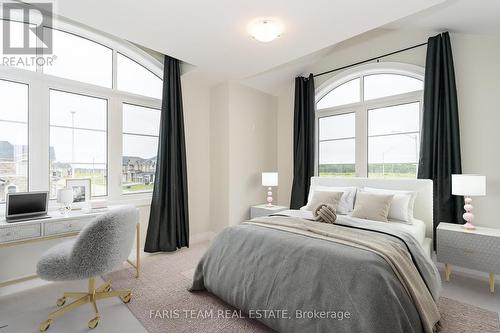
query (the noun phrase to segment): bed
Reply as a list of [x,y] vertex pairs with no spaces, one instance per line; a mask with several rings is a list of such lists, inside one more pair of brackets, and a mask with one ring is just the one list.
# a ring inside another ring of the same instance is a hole
[[440,317],[436,304],[441,290],[441,282],[438,271],[424,248],[428,246],[432,220],[432,182],[425,180],[386,180],[359,178],[350,179],[314,177],[310,180],[312,189],[317,186],[340,186],[371,187],[396,190],[411,190],[418,193],[415,203],[413,224],[382,223],[339,215],[334,225],[310,221],[307,211],[285,211],[276,216],[258,218],[224,229],[213,241],[195,270],[191,291],[207,290],[271,328],[281,332],[430,332],[437,331]]

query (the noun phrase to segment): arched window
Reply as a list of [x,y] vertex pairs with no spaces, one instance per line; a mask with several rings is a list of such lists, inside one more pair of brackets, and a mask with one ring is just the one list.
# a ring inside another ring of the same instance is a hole
[[[115,200],[126,194],[152,192],[151,180],[155,170],[155,160],[157,151],[162,87],[163,66],[159,60],[129,42],[93,31],[61,18],[54,18],[52,26],[43,26],[44,41],[50,35],[53,46],[52,53],[48,54],[40,47],[43,42],[30,30],[24,28],[35,26],[18,18],[11,18],[9,22],[10,47],[38,47],[35,54],[9,54],[0,49],[0,159],[0,203],[4,201],[6,192],[11,191],[49,190],[52,198],[56,196],[57,190],[66,186],[66,180],[70,178],[89,178],[91,182],[91,195]],[[0,45],[4,46],[3,36],[4,20],[0,19]],[[137,166],[132,177],[129,171]]]
[[395,63],[378,63],[357,67],[336,76],[320,86],[316,95],[316,122],[317,126],[316,163],[317,175],[324,176],[399,177],[412,178],[416,177],[419,152],[421,114],[423,90],[423,69],[417,66]]

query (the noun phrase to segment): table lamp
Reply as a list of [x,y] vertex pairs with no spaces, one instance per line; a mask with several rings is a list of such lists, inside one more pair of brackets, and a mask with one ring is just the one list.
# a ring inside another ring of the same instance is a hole
[[59,189],[57,192],[57,203],[61,204],[61,209],[60,207],[61,214],[67,214],[71,209],[71,203],[72,205],[74,199],[73,196],[73,190],[70,188],[62,188],[64,189]]
[[266,186],[268,187],[267,191],[267,204],[268,208],[273,206],[272,201],[273,201],[272,194],[272,187],[278,185],[278,173],[276,172],[263,172],[262,175],[262,186]]
[[471,223],[474,219],[472,201],[471,196],[486,196],[486,177],[481,175],[465,174],[452,174],[452,195],[460,195],[464,196],[465,203],[464,207],[465,213],[463,214],[463,218],[466,222],[463,226],[464,229],[472,230],[476,227]]

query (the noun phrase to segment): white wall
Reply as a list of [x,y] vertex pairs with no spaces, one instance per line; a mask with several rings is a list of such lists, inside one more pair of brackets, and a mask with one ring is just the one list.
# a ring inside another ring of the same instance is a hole
[[[500,63],[497,58],[500,53],[500,38],[482,35],[450,34],[454,55],[459,105],[463,172],[483,174],[487,176],[487,197],[474,198],[477,225],[500,227],[494,217],[496,213],[495,207],[500,199],[500,177],[497,172],[500,168],[500,150],[496,144],[500,139],[498,127],[500,123],[499,101],[500,91]],[[438,32],[414,31],[398,31],[376,30],[339,44],[332,53],[316,63],[305,71],[316,73],[353,63],[426,41],[428,37]],[[293,126],[293,77],[290,82],[281,88],[278,95],[278,130],[278,171],[280,176],[279,203],[283,205],[289,204],[293,174],[293,152],[292,148]],[[385,58],[380,61],[401,62],[424,66],[426,48],[422,47]],[[336,74],[331,74],[316,78],[316,87]]]
[[197,235],[210,231],[210,204],[208,199],[210,194],[210,128],[209,124],[210,118],[210,91],[208,87],[189,80],[189,75],[185,75],[182,80],[184,115],[188,181],[188,190],[190,225],[190,235]]
[[487,196],[473,198],[476,218],[475,224],[500,228],[500,223],[497,218],[500,196],[500,59],[500,38],[478,35],[452,34],[452,38],[457,86],[459,100],[462,159],[463,173],[476,173],[486,175],[487,181]]
[[229,117],[230,121],[229,134],[229,164],[230,169],[229,176],[230,190],[229,203],[230,209],[229,224],[236,224],[249,218],[249,208],[253,205],[264,203],[266,196],[266,190],[261,183],[261,172],[266,171],[277,171],[276,146],[276,98],[272,96],[242,85],[231,83],[229,87]]
[[226,225],[229,218],[229,119],[229,85],[225,83],[211,89],[210,114],[210,196],[209,200],[210,206],[210,219],[212,230],[220,230]]
[[278,194],[278,204],[282,206],[289,206],[290,202],[291,192],[293,177],[293,127],[294,105],[294,81],[292,78],[289,83],[283,86],[280,90],[278,95],[277,110],[277,162],[279,179]]
[[249,206],[264,203],[266,190],[261,186],[260,174],[264,171],[273,171],[277,169],[276,148],[276,98],[272,96],[236,83],[224,83],[212,89],[211,94],[211,167],[211,222],[214,230],[219,231],[227,225],[233,225],[249,218]]

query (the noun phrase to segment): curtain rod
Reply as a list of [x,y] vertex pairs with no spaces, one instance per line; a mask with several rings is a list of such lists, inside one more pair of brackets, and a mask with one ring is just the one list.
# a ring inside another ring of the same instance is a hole
[[423,43],[419,44],[402,49],[388,53],[375,57],[365,60],[361,61],[348,65],[340,67],[323,72],[316,74],[313,75],[313,77],[316,77],[324,75],[344,69],[359,65],[365,63],[369,62],[392,55],[410,50],[416,48],[426,45],[427,45],[427,41]]

